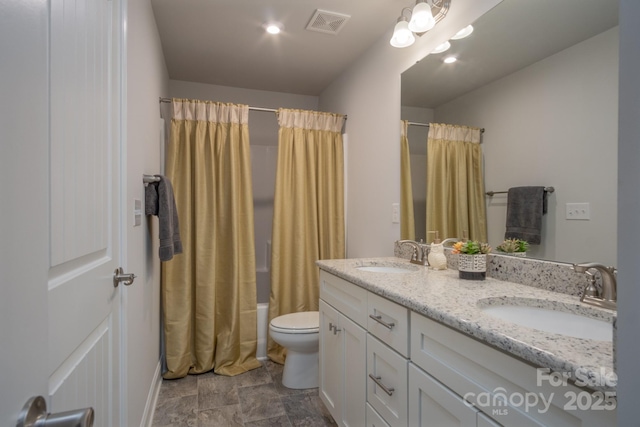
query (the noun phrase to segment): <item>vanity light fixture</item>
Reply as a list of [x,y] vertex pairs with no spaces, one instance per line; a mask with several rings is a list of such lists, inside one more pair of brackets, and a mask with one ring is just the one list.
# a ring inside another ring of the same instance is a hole
[[449,64],[453,63],[457,61],[457,58],[453,56],[447,56],[443,61],[448,64]]
[[263,26],[266,32],[267,32],[274,35],[279,34],[282,30],[283,28],[281,24],[277,23],[268,23]]
[[472,33],[474,29],[472,25],[468,25],[468,26],[459,31],[452,37],[450,38],[453,40],[457,40],[462,39],[468,36]]
[[434,27],[436,23],[432,13],[431,6],[424,0],[418,0],[416,4],[412,10],[411,17],[408,26],[411,31],[415,33],[419,33],[428,31]]
[[[411,45],[415,42],[415,38],[412,31],[409,29],[408,22],[407,18],[402,15],[398,19],[397,23],[394,28],[394,32],[392,37],[390,43],[393,47],[400,48],[407,47]],[[408,10],[406,7],[403,11]]]
[[[434,27],[436,23],[443,19],[446,15],[450,6],[451,0],[421,0],[417,0],[415,5],[412,9],[408,7],[403,8],[395,26],[394,30],[390,43],[394,47],[402,48],[412,45],[415,41],[415,34],[420,36]],[[405,11],[409,11],[410,20],[405,15]]]
[[431,54],[435,54],[444,52],[450,48],[451,46],[450,42],[448,41],[445,42],[437,46],[431,53]]

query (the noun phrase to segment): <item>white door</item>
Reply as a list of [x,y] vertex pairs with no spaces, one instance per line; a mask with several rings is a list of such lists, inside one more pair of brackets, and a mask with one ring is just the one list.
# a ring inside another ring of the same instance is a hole
[[121,95],[121,14],[119,0],[53,0],[46,2],[31,0],[10,0],[4,3],[0,18],[3,100],[1,135],[2,205],[2,288],[7,298],[2,298],[0,405],[0,425],[14,426],[21,407],[30,396],[43,395],[51,413],[91,406],[95,411],[95,426],[113,427],[121,425],[120,342],[120,287],[113,287],[113,273],[120,263],[121,227],[120,173]]

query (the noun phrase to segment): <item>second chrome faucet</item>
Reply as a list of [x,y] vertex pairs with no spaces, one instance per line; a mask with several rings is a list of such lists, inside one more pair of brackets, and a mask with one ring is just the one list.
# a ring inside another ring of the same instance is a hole
[[[590,283],[586,286],[582,296],[581,301],[587,304],[609,309],[617,310],[617,281],[616,276],[617,272],[615,268],[592,262],[587,263],[573,264],[572,269],[577,272],[587,274],[590,278]],[[595,277],[588,271],[592,269],[598,271],[601,276],[601,288],[595,287]]]

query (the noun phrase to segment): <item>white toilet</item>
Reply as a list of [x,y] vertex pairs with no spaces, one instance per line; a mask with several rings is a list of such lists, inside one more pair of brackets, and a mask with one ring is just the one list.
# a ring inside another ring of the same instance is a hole
[[286,314],[272,319],[269,326],[270,336],[278,344],[287,349],[287,353],[285,361],[282,382],[285,387],[295,389],[318,388],[318,359],[319,337],[319,312],[315,311]]

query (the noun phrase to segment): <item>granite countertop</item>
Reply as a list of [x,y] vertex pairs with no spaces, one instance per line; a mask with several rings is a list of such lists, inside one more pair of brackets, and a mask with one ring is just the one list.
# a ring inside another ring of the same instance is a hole
[[[561,306],[562,310],[580,313],[612,322],[616,312],[581,304],[578,297],[505,281],[488,278],[483,281],[472,281],[459,279],[457,270],[433,270],[413,264],[403,258],[388,257],[317,261],[317,265],[324,270],[470,336],[540,367],[546,367],[556,372],[585,375],[592,380],[587,388],[606,391],[615,391],[615,381],[604,381],[604,378],[615,378],[613,362],[613,342],[577,338],[542,331],[522,326],[496,318],[482,311],[480,307],[484,305],[503,305],[517,297],[519,304],[550,308]],[[370,272],[356,269],[357,266],[394,265],[415,270],[405,274]]]

